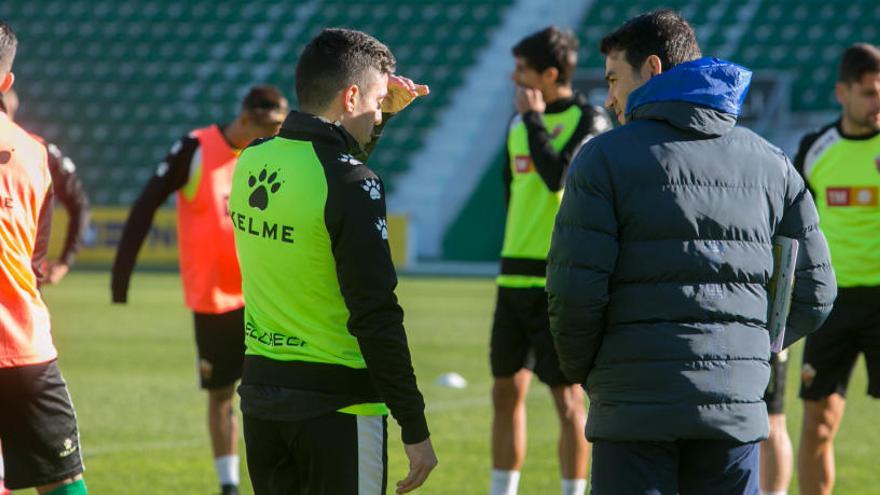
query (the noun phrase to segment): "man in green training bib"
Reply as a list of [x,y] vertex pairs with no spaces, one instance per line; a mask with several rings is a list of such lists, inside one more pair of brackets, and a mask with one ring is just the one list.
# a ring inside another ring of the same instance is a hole
[[384,120],[427,92],[428,88],[394,74],[395,60],[387,46],[363,32],[343,29],[325,29],[305,47],[296,67],[296,91],[301,110],[290,112],[277,137],[252,143],[240,156],[234,175],[229,208],[243,280],[246,355],[240,392],[249,472],[256,494],[383,494],[387,483],[386,419],[389,409],[399,423],[411,470],[405,479],[397,483],[397,493],[406,493],[420,486],[437,463],[424,414],[424,401],[417,387],[403,324],[403,313],[394,293],[397,281],[389,250],[383,183],[364,163],[381,133]]
[[586,489],[588,446],[583,434],[585,414],[583,393],[579,385],[569,382],[560,370],[550,334],[545,287],[546,260],[554,221],[561,200],[563,178],[572,158],[587,139],[611,127],[610,121],[603,109],[589,104],[583,94],[573,91],[571,77],[576,66],[578,42],[572,33],[552,26],[523,38],[513,49],[515,67],[511,77],[517,86],[515,102],[517,111],[509,126],[504,178],[507,195],[507,216],[490,349],[491,368],[494,379],[493,391],[492,468],[491,495],[513,495],[517,493],[520,470],[525,458],[525,400],[532,374],[550,387],[560,422],[559,456],[563,495],[582,495]]
[[880,47],[861,42],[848,48],[842,56],[836,94],[842,109],[840,119],[803,138],[794,163],[812,192],[819,213],[820,225],[827,238],[839,291],[832,312],[820,330],[808,337],[804,348],[800,396],[804,405],[798,472],[801,494],[831,494],[834,485],[835,473],[833,440],[843,418],[848,382],[859,355],[863,353],[868,374],[868,395],[880,399],[880,202],[877,195],[880,190]]

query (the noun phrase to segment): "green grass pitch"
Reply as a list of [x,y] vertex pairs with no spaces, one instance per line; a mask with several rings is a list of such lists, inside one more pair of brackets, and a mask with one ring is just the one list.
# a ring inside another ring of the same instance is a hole
[[[71,274],[60,286],[46,288],[45,295],[53,315],[55,340],[61,352],[60,365],[69,385],[77,409],[90,492],[96,494],[209,494],[217,491],[205,422],[205,395],[198,390],[191,314],[184,308],[177,274],[137,273],[133,280],[128,306],[111,306],[108,273],[88,272]],[[484,494],[488,492],[490,404],[489,398],[488,337],[494,301],[494,285],[490,279],[428,278],[402,278],[398,292],[406,314],[406,325],[420,386],[427,400],[429,424],[440,464],[419,494]],[[846,417],[837,440],[838,482],[835,494],[880,494],[880,446],[880,405],[865,396],[866,379],[862,361],[854,374]],[[528,402],[529,453],[523,470],[520,494],[559,494],[556,448],[557,425],[548,391],[535,381]],[[796,397],[801,344],[795,346],[788,381],[789,430],[797,449],[801,410]],[[406,465],[396,424],[391,421],[389,488],[406,475]],[[462,374],[470,383],[463,391],[436,386],[436,377],[451,370]],[[243,465],[243,493],[252,493]]]

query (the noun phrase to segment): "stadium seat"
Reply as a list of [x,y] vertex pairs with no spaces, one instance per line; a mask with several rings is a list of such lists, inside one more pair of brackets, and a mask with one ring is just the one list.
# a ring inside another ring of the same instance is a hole
[[[175,0],[48,0],[41,2],[0,2],[0,17],[12,24],[22,41],[15,69],[23,106],[19,118],[25,126],[57,143],[87,171],[83,178],[97,203],[127,204],[142,185],[141,169],[152,170],[176,137],[196,127],[233,118],[237,105],[233,98],[240,96],[251,83],[266,82],[282,87],[293,104],[293,66],[305,43],[323,27],[342,26],[366,30],[389,44],[395,52],[401,72],[431,85],[432,95],[395,119],[394,128],[375,150],[370,165],[383,175],[389,188],[393,188],[395,175],[406,170],[408,157],[421,146],[423,136],[466,73],[512,0],[426,0],[414,6],[390,0],[361,1],[321,0],[313,11],[262,0],[244,3],[227,0],[194,0],[186,3]],[[105,182],[108,170],[115,179]]]
[[[845,47],[857,41],[877,42],[880,27],[876,24],[880,16],[880,4],[874,0],[849,0],[845,2],[828,2],[824,0],[766,0],[758,2],[758,10],[750,16],[748,2],[722,2],[714,0],[670,0],[662,5],[682,12],[692,23],[698,33],[712,33],[705,39],[700,39],[705,55],[714,55],[730,42],[734,51],[726,56],[735,62],[741,63],[756,71],[764,70],[787,71],[793,76],[791,110],[796,111],[832,111],[837,107],[833,97],[834,71],[829,72],[829,67],[835,68]],[[604,61],[597,48],[601,38],[630,17],[655,8],[654,2],[623,0],[610,0],[592,3],[578,30],[582,45],[578,66],[585,68],[602,68]],[[727,33],[742,33],[737,41]]]

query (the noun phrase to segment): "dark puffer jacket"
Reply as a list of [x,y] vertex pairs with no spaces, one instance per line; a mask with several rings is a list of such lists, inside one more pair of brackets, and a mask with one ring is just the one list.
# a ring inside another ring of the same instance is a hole
[[785,340],[787,345],[818,328],[829,312],[837,292],[826,243],[818,225],[818,216],[810,194],[783,152],[752,132],[735,125],[752,73],[734,64],[710,58],[684,63],[654,78],[629,96],[628,123],[589,141],[573,162],[553,234],[548,269],[551,329],[564,373],[573,381],[585,384],[590,400],[587,438],[623,441],[670,441],[678,439],[718,439],[751,442],[768,436],[767,409],[762,399],[769,377],[770,346],[766,326],[768,282],[773,271],[772,238],[778,234],[800,240],[800,249],[792,307]]

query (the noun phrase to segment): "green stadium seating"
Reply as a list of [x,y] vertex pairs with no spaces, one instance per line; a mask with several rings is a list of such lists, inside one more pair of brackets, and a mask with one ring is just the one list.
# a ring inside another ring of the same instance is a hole
[[[748,2],[709,0],[668,0],[661,5],[680,11],[695,27],[705,56],[717,56],[738,31],[742,34],[728,58],[755,70],[780,70],[789,72],[793,79],[791,109],[795,111],[828,111],[837,108],[833,90],[839,58],[846,46],[858,41],[877,42],[880,37],[880,3],[875,0],[759,0],[756,12],[750,19],[744,19]],[[597,49],[601,38],[633,15],[651,10],[662,4],[645,0],[606,0],[593,3],[583,20],[577,34],[581,37],[580,68],[602,68],[605,61]]]
[[318,0],[283,3],[260,0],[241,2],[229,0],[42,0],[0,2],[0,18],[12,25],[21,41],[15,68],[22,107],[18,118],[25,127],[56,143],[75,160],[95,204],[130,204],[176,138],[197,127],[234,118],[239,100],[252,84],[267,82],[280,86],[294,105],[293,74],[298,53],[321,28],[335,26],[362,29],[385,41],[397,55],[399,72],[431,86],[432,94],[395,119],[393,127],[374,152],[371,163],[393,190],[395,175],[408,170],[408,161],[471,66],[512,0],[424,0],[408,3],[391,0]]

